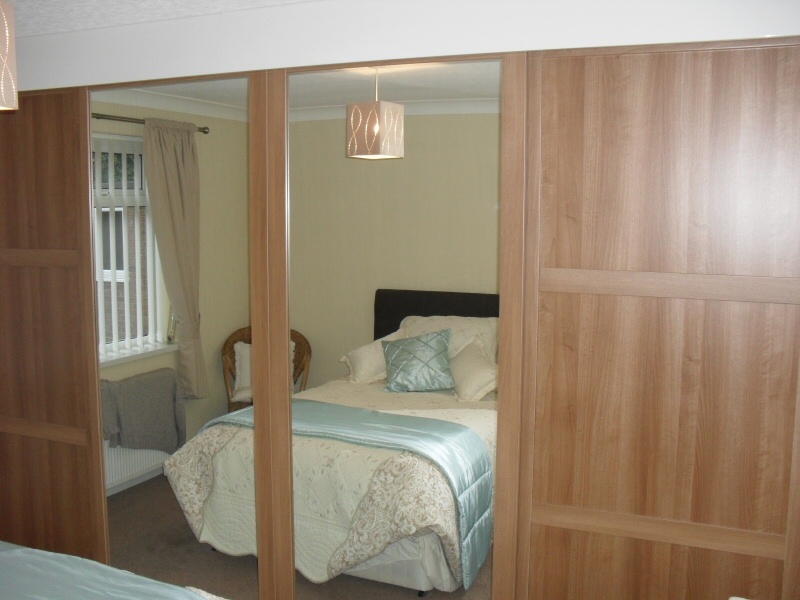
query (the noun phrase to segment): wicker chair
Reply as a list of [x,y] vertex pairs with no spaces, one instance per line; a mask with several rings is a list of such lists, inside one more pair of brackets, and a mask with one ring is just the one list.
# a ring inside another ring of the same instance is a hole
[[[232,402],[235,387],[236,371],[235,351],[234,347],[237,342],[252,343],[251,327],[247,326],[236,330],[224,342],[221,352],[223,373],[229,404],[229,411],[235,410],[246,407],[250,403],[242,402]],[[290,330],[290,338],[295,344],[295,351],[292,369],[292,382],[295,388],[300,391],[306,388],[309,374],[312,351],[308,340],[299,332],[295,330]]]

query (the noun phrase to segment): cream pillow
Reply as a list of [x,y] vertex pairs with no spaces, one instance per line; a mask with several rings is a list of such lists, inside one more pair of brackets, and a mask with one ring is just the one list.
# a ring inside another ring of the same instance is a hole
[[[235,342],[234,347],[236,371],[237,375],[234,382],[234,391],[231,401],[236,402],[252,402],[251,365],[251,344],[243,342]],[[290,373],[293,373],[293,366],[296,349],[296,345],[294,341],[290,340]]]
[[234,392],[231,400],[234,402],[252,402],[251,371],[251,345],[244,342],[236,342],[234,345],[236,376],[234,384]]
[[469,343],[456,355],[450,361],[450,367],[455,386],[456,395],[460,401],[478,401],[497,388],[497,364],[489,359],[482,343],[478,338]]
[[355,383],[373,383],[387,378],[386,361],[382,345],[382,341],[392,341],[401,338],[400,332],[396,331],[384,337],[369,343],[354,350],[341,357],[339,361],[345,363],[349,369],[349,381]]
[[427,317],[415,316],[408,316],[401,323],[400,331],[403,337],[414,337],[424,334],[446,329],[451,329],[450,348],[450,358],[454,357],[474,339],[481,340],[487,356],[493,362],[497,362],[497,337],[498,317],[432,316]]

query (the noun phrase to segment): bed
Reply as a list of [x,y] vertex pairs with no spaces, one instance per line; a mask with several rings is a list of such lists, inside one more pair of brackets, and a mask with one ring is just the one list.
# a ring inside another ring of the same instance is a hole
[[186,588],[160,582],[90,560],[68,555],[38,550],[0,541],[0,594],[4,600],[19,600],[33,598],[40,600],[127,600],[142,598],[153,600],[224,600],[219,597],[195,588]]
[[[341,360],[348,366],[349,376],[297,394],[293,398],[293,458],[296,568],[310,581],[321,583],[343,573],[423,591],[435,589],[450,591],[471,585],[490,550],[493,519],[493,477],[496,442],[496,376],[498,296],[489,294],[378,289],[375,296],[374,341],[348,352]],[[213,421],[165,462],[165,472],[188,521],[198,540],[231,555],[256,554],[252,411],[249,407]],[[387,430],[394,437],[372,442],[372,433]]]

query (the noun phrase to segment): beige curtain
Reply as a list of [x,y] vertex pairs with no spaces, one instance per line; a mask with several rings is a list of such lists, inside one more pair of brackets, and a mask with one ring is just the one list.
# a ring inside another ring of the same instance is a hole
[[194,124],[155,119],[145,119],[144,155],[148,192],[165,283],[176,319],[179,348],[178,377],[186,395],[203,398],[208,392],[204,357],[200,335],[199,288],[199,170],[195,141],[197,128]]

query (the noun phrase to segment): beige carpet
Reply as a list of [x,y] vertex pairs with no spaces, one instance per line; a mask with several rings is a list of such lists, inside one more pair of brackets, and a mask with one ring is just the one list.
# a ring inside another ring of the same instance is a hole
[[[233,557],[212,550],[208,545],[199,543],[192,533],[165,477],[160,476],[108,498],[108,504],[112,565],[145,576],[179,585],[196,587],[231,600],[253,600],[257,598],[257,560],[254,556]],[[312,584],[297,573],[296,580],[296,600],[412,600],[418,596],[413,590],[342,576],[324,584]],[[489,560],[481,571],[474,586],[468,591],[460,589],[452,593],[432,591],[425,597],[443,600],[489,600],[491,596],[491,565]]]

